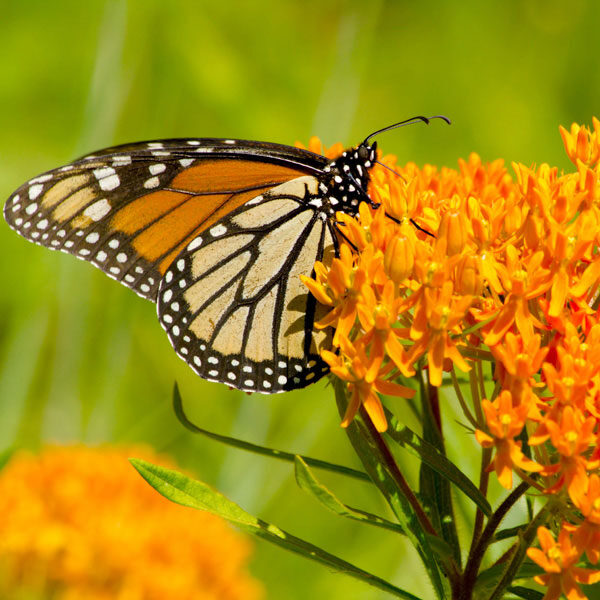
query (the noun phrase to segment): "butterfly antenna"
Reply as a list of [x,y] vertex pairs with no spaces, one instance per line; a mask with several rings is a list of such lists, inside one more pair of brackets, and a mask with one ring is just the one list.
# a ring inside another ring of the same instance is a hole
[[386,169],[402,179],[402,180],[406,182],[406,179],[399,173],[398,172],[387,165],[378,160],[375,160],[375,162]]
[[444,121],[448,124],[451,124],[451,121],[446,117],[442,115],[435,115],[430,117],[420,116],[416,116],[383,128],[374,132],[365,138],[362,145],[367,145],[369,140],[375,136],[381,133],[397,128],[404,126],[413,124],[419,122],[423,122],[428,125],[430,121],[434,119],[440,119]]

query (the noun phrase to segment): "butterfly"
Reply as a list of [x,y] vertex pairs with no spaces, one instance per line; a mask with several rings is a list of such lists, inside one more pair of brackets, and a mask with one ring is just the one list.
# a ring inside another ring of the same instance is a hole
[[4,218],[16,232],[33,242],[87,261],[157,305],[158,318],[176,352],[199,376],[250,392],[274,393],[308,386],[329,371],[319,352],[332,346],[332,330],[314,327],[327,309],[319,305],[300,280],[300,275],[312,275],[316,260],[328,264],[337,255],[342,234],[334,216],[338,210],[355,217],[360,201],[372,203],[366,191],[377,153],[371,138],[382,131],[427,118],[416,117],[377,131],[332,161],[309,151],[276,143],[216,138],[174,139],[128,144],[104,149],[33,178],[15,191],[4,206]]

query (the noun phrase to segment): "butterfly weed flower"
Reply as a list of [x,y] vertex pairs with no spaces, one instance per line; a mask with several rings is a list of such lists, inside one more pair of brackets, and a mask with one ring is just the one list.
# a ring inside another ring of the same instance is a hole
[[477,429],[475,433],[476,440],[484,447],[495,447],[495,455],[488,468],[489,470],[494,469],[501,485],[506,488],[511,489],[512,483],[513,469],[520,469],[532,472],[540,472],[543,468],[522,453],[522,442],[514,440],[521,432],[525,424],[529,409],[526,403],[514,405],[512,395],[509,391],[503,390],[495,401],[483,400],[482,406],[486,419],[488,433]]
[[563,524],[556,541],[551,532],[543,526],[538,528],[537,533],[541,548],[529,548],[526,553],[532,560],[544,569],[545,573],[534,577],[536,582],[548,587],[543,600],[556,600],[563,594],[570,600],[582,600],[586,598],[579,587],[579,583],[590,585],[600,581],[600,570],[587,569],[576,566],[581,556],[582,552],[573,539],[568,527]]
[[[383,156],[373,169],[369,190],[371,203],[362,203],[356,217],[340,213],[340,253],[347,272],[360,273],[357,283],[338,277],[338,263],[316,265],[314,278],[303,280],[330,309],[320,324],[335,327],[333,348],[322,353],[333,373],[348,384],[351,398],[342,422],[345,427],[363,402],[378,431],[386,429],[381,411],[373,411],[380,395],[404,395],[389,384],[404,385],[412,378],[425,378],[426,403],[437,397],[434,391],[451,378],[458,402],[482,449],[482,473],[494,472],[502,487],[513,490],[515,473],[522,481],[518,489],[532,488],[557,510],[564,521],[556,543],[548,528],[537,529],[542,550],[531,548],[527,554],[547,572],[535,580],[549,587],[545,598],[585,598],[578,585],[600,581],[600,572],[580,567],[583,557],[596,564],[600,556],[600,447],[600,122],[594,118],[593,129],[574,124],[570,130],[559,128],[567,154],[575,166],[574,172],[562,172],[544,163],[538,166],[512,165],[514,176],[500,159],[486,164],[474,153],[455,169],[399,164],[395,156]],[[490,363],[492,376],[484,376],[483,364]],[[362,392],[356,391],[367,382],[379,382]],[[481,490],[487,490],[487,476],[482,475]],[[455,370],[465,373],[462,385]],[[456,597],[471,598],[463,591]],[[536,537],[533,528],[526,539]]]
[[130,455],[166,464],[170,462],[146,448],[125,448],[70,446],[45,448],[38,456],[18,452],[0,474],[0,510],[3,516],[0,522],[0,597],[5,598],[39,597],[59,600],[125,598],[144,600],[188,599],[193,600],[251,600],[263,597],[261,585],[246,571],[250,550],[249,542],[216,516],[174,505],[151,489],[137,474],[127,460]]

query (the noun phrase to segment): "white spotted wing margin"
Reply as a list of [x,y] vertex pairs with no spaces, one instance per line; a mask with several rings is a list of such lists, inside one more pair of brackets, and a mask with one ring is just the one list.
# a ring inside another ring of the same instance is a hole
[[332,222],[310,202],[318,197],[318,180],[308,175],[286,182],[251,200],[195,239],[176,258],[161,281],[157,302],[159,319],[177,353],[201,377],[250,392],[275,393],[304,387],[314,382],[329,371],[319,354],[321,348],[331,348],[331,329],[317,330],[313,323],[323,317],[327,309],[317,303],[300,280],[300,274],[311,276],[315,260],[330,262],[335,253],[335,233]]

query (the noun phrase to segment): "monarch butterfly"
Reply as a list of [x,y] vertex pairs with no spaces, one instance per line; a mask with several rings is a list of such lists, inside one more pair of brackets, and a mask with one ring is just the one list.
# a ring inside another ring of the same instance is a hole
[[376,143],[368,144],[371,138],[382,131],[427,118],[417,117],[379,130],[332,161],[309,151],[273,143],[228,139],[173,139],[122,145],[101,150],[29,180],[10,197],[4,208],[5,221],[18,233],[33,242],[87,260],[146,299],[157,303],[158,317],[178,355],[201,377],[250,392],[274,393],[303,387],[316,381],[329,370],[318,354],[322,348],[330,348],[332,332],[313,327],[324,311],[300,281],[299,274],[312,275],[315,261],[329,262],[338,252],[340,232],[336,226],[335,211],[356,215],[360,201],[372,203],[366,192],[372,167],[376,160]]

